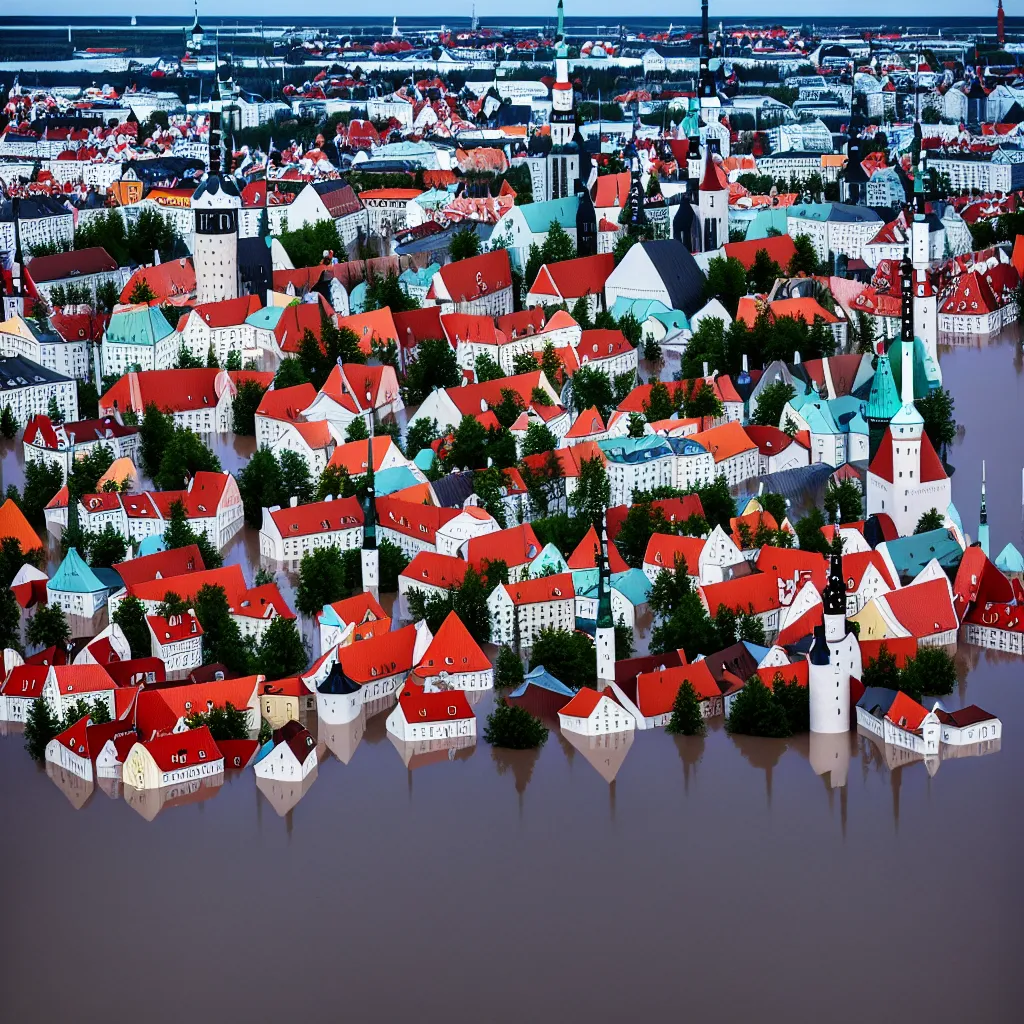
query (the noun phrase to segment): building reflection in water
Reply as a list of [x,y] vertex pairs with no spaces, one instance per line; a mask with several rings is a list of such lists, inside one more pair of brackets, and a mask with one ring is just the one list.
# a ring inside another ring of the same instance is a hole
[[45,770],[47,775],[64,795],[75,810],[81,810],[92,796],[95,786],[93,780],[88,780],[68,771],[53,761],[46,761]]
[[221,773],[196,780],[190,780],[181,784],[157,789],[137,789],[128,785],[123,786],[124,797],[127,804],[149,822],[154,820],[157,815],[168,809],[194,803],[201,803],[219,794],[225,776]]
[[521,818],[525,792],[532,778],[535,767],[542,749],[516,750],[490,746],[491,756],[499,776],[512,774],[517,795],[518,809]]
[[783,740],[734,734],[730,734],[730,738],[747,762],[756,768],[763,770],[765,774],[766,806],[771,807],[773,773],[782,756],[789,747],[789,743]]
[[567,742],[580,753],[609,784],[613,783],[634,740],[635,730],[609,733],[604,735],[590,736],[563,730],[562,735]]
[[260,793],[270,804],[279,817],[286,818],[309,790],[318,777],[318,767],[314,767],[302,780],[291,780],[256,777],[256,785]]
[[329,724],[320,719],[310,723],[319,743],[323,744],[342,764],[349,765],[366,732],[367,720],[364,708],[356,718],[345,724]]
[[411,771],[433,764],[467,759],[474,753],[476,745],[476,736],[465,736],[443,739],[412,741],[401,740],[389,732],[387,737],[398,753],[406,767]]
[[689,792],[689,786],[691,775],[696,776],[698,766],[704,755],[706,740],[705,736],[684,736],[678,735],[672,737],[683,768],[684,792]]

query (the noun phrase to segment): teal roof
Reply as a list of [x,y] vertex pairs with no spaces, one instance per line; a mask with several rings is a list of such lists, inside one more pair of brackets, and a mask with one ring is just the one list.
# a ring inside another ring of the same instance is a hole
[[285,306],[267,306],[249,315],[246,319],[246,323],[255,327],[270,330],[276,329],[278,323],[286,308]]
[[528,575],[533,578],[538,577],[551,570],[557,573],[563,573],[568,571],[568,565],[558,549],[553,543],[547,543],[529,565]]
[[757,240],[769,237],[768,232],[773,229],[784,234],[787,230],[787,208],[766,208],[758,211],[748,224],[745,236],[746,240]]
[[659,300],[653,299],[633,299],[623,296],[618,296],[615,301],[610,311],[611,315],[617,321],[630,312],[641,323],[649,317],[671,312],[667,306]]
[[440,270],[440,264],[433,263],[428,266],[421,268],[417,270],[411,267],[403,272],[399,277],[399,282],[404,285],[418,287],[429,287],[432,281],[434,274]]
[[666,330],[670,331],[675,330],[687,330],[691,327],[689,320],[684,312],[679,310],[668,310],[667,312],[650,314],[655,319],[665,326]]
[[374,476],[374,489],[377,497],[382,497],[397,491],[416,484],[420,481],[407,466],[396,466],[377,472]]
[[652,586],[651,582],[642,569],[631,569],[611,575],[610,580],[612,589],[618,591],[629,603],[635,607],[647,602]]
[[151,535],[144,538],[139,544],[136,551],[136,557],[157,553],[166,550],[166,543],[162,535]]
[[829,400],[822,399],[816,392],[812,391],[808,394],[795,396],[790,403],[794,410],[799,412],[807,423],[811,432],[823,434],[850,433],[868,434],[868,427],[864,416],[865,402],[852,396],[842,396]]
[[946,515],[954,524],[959,530],[962,535],[964,532],[962,518],[954,504],[950,502],[946,510]]
[[451,201],[452,193],[448,188],[431,188],[417,197],[412,201],[426,208],[433,208],[445,206]]
[[78,593],[95,593],[109,588],[99,577],[95,571],[87,565],[75,548],[71,547],[46,588],[55,592]]
[[934,559],[938,560],[941,567],[948,570],[958,567],[963,555],[962,549],[950,531],[943,528],[896,539],[886,543],[886,548],[901,579],[914,577]]
[[117,312],[112,315],[105,333],[105,340],[113,344],[146,346],[152,347],[159,341],[174,333],[174,329],[167,321],[158,306],[148,306]]
[[530,685],[537,686],[555,693],[570,697],[574,696],[575,692],[548,672],[543,666],[538,666],[525,675],[523,683],[508,695],[512,697],[521,697]]
[[424,473],[430,470],[436,461],[436,456],[432,448],[423,448],[413,456],[412,462]]
[[1007,543],[997,557],[995,563],[1001,571],[1009,573],[1024,573],[1024,555],[1011,543]]
[[525,204],[518,207],[531,231],[538,234],[547,232],[553,220],[567,230],[575,228],[579,202],[576,195],[559,199]]
[[899,394],[893,378],[890,360],[886,358],[879,358],[874,372],[867,409],[867,418],[888,422],[899,409],[901,405]]
[[349,315],[355,315],[363,312],[365,307],[367,288],[367,282],[361,281],[353,287],[349,294]]
[[[924,345],[920,338],[915,337],[913,342],[914,392],[915,400],[926,397],[931,391],[939,386],[941,379],[933,362],[928,355]],[[896,339],[891,345],[887,354],[891,372],[898,396],[902,394],[902,357],[904,342]]]

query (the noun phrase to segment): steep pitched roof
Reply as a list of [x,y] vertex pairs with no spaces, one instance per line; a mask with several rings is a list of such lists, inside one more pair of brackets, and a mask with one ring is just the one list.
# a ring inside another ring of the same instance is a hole
[[511,287],[511,267],[507,250],[496,249],[489,252],[447,264],[440,269],[439,273],[446,289],[453,302],[465,302]]
[[12,499],[8,498],[0,507],[0,540],[11,538],[17,540],[23,553],[42,548],[42,543],[19,507]]
[[895,618],[916,638],[926,637],[936,633],[955,630],[959,625],[946,578],[941,578],[915,584],[887,593],[884,599]]
[[414,582],[421,582],[444,589],[461,584],[467,568],[466,560],[457,557],[429,551],[419,551],[400,574]]
[[425,651],[415,670],[420,677],[444,673],[453,674],[488,671],[493,666],[479,645],[454,611],[450,611]]
[[[920,482],[924,483],[946,479],[947,474],[927,434],[923,432],[921,440]],[[893,482],[893,441],[891,430],[887,428],[880,442],[879,447],[869,467],[870,473],[891,483]]]
[[520,525],[469,539],[467,547],[467,561],[477,572],[482,572],[487,562],[503,561],[510,569],[532,561],[540,553],[541,545],[532,527],[528,522]]

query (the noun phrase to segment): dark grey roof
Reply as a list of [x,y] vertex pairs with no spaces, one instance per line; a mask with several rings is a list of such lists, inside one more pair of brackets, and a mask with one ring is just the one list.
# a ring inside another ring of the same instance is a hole
[[671,308],[681,310],[689,317],[704,306],[705,277],[686,246],[682,242],[671,240],[659,240],[640,243],[668,292],[671,302]]
[[462,508],[467,500],[474,492],[474,473],[470,471],[448,474],[432,484],[434,492],[441,507],[452,508]]
[[65,382],[70,382],[70,378],[21,356],[11,356],[9,357],[0,357],[0,390],[15,390],[29,386]]
[[216,174],[208,174],[199,185],[194,194],[193,199],[197,198],[205,194],[215,196],[222,192],[226,196],[239,197],[241,193],[237,182],[233,176],[229,174],[223,176]]
[[765,475],[761,479],[766,491],[778,493],[787,498],[794,501],[807,491],[822,486],[835,470],[832,466],[822,463],[795,468]]
[[887,688],[875,687],[867,687],[857,703],[857,707],[873,713],[876,708],[882,716],[889,710],[899,691]]
[[[19,219],[24,220],[31,220],[54,216],[70,215],[71,211],[55,199],[47,195],[20,199]],[[0,205],[0,221],[7,222],[13,221],[12,200],[5,200]]]
[[258,296],[265,304],[267,291],[272,287],[272,259],[268,239],[259,237],[248,237],[238,239],[238,262],[243,284],[249,294]]
[[328,675],[317,687],[318,692],[333,695],[345,695],[357,692],[361,687],[346,674],[337,662],[332,668]]

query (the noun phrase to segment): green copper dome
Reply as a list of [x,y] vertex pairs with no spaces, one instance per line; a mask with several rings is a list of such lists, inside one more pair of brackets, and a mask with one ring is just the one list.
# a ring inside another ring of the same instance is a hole
[[889,421],[900,408],[901,404],[898,389],[894,380],[889,358],[879,358],[877,362],[865,415],[868,420]]

